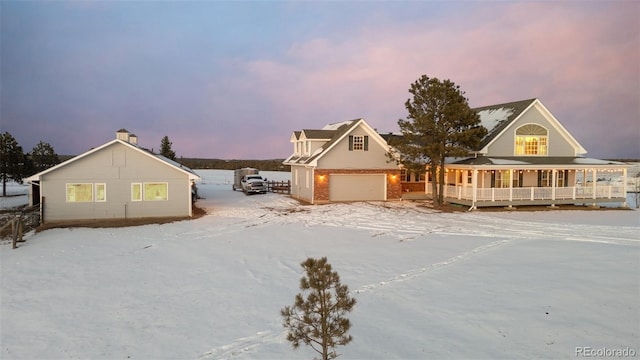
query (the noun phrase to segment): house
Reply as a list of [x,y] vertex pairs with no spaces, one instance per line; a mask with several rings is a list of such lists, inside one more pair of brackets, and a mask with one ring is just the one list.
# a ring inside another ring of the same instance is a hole
[[123,128],[116,133],[116,139],[30,177],[26,179],[30,184],[30,205],[41,204],[41,223],[45,223],[78,220],[149,218],[179,218],[192,216],[192,185],[200,177],[189,169],[169,159],[151,152],[138,146],[137,137]]
[[389,144],[363,119],[356,119],[328,125],[320,129],[307,129],[293,132],[289,141],[293,144],[293,154],[282,163],[291,166],[291,193],[294,198],[313,204],[346,201],[378,201],[397,200],[401,199],[400,169],[396,162],[388,159]]
[[[488,134],[467,158],[446,160],[445,169],[445,182],[444,195],[446,201],[472,207],[497,206],[574,204],[578,203],[593,204],[605,202],[626,202],[626,165],[620,162],[587,158],[582,156],[587,152],[580,144],[538,99],[526,100],[476,108],[483,126],[487,128]],[[614,173],[623,181],[614,183],[601,181],[612,178]],[[426,192],[431,193],[431,179],[427,179]]]

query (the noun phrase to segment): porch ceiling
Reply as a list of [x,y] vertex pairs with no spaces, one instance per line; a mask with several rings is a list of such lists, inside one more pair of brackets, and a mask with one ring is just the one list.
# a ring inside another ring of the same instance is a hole
[[558,167],[579,169],[590,168],[623,168],[629,166],[624,163],[615,161],[578,157],[543,157],[537,156],[533,157],[489,157],[482,156],[467,158],[447,163],[447,167],[476,168],[485,167],[490,168],[531,168],[558,168]]

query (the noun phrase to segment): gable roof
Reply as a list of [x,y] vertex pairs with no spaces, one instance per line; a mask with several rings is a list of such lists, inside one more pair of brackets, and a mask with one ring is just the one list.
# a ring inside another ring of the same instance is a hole
[[306,129],[301,131],[301,137],[304,136],[304,138],[308,139],[323,140],[328,140],[332,138],[335,134],[336,130],[322,130]]
[[174,168],[186,174],[190,180],[196,180],[201,178],[193,170],[161,155],[154,154],[147,150],[120,139],[115,139],[98,147],[92,149],[84,153],[43,171],[33,175],[25,179],[27,181],[39,181],[41,176],[69,165],[76,161],[88,156],[112,145],[113,144],[118,143],[135,150],[163,164]]
[[578,142],[541,102],[536,98],[524,100],[481,107],[472,109],[477,112],[480,117],[481,123],[488,131],[487,135],[482,140],[477,151],[481,153],[486,153],[488,146],[492,143],[500,136],[527,111],[535,106],[539,106],[542,110],[543,114],[550,122],[574,148],[577,156],[587,152]]
[[485,127],[488,131],[487,135],[483,139],[478,149],[482,149],[492,142],[495,138],[527,109],[531,106],[536,99],[535,99],[530,99],[506,103],[486,106],[472,109],[480,116],[481,125]]
[[327,153],[348,135],[352,130],[361,125],[365,127],[365,130],[369,133],[372,138],[386,148],[388,145],[385,139],[381,136],[361,118],[327,125],[322,129],[316,130],[303,130],[298,139],[301,139],[305,135],[307,139],[315,139],[328,140],[324,145],[309,156],[297,156],[293,155],[284,161],[285,164],[298,164],[303,165],[316,166],[319,159]]

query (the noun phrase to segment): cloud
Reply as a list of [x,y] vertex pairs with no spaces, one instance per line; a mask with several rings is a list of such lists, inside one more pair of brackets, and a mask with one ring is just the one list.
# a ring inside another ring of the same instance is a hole
[[421,74],[451,79],[465,90],[473,107],[534,97],[539,97],[585,146],[604,156],[624,154],[639,156],[638,149],[609,149],[601,145],[603,129],[611,129],[612,121],[624,139],[625,128],[638,127],[639,71],[639,37],[634,17],[637,13],[638,3],[589,6],[573,3],[500,3],[483,5],[471,18],[444,18],[438,23],[400,23],[379,28],[363,27],[341,37],[331,38],[315,38],[293,45],[281,59],[249,61],[245,64],[247,77],[253,82],[256,93],[268,99],[273,105],[275,116],[300,123],[290,131],[304,127],[319,127],[327,123],[355,117],[364,117],[378,127],[395,131],[397,119],[405,116],[403,103],[408,97],[407,89]]
[[[193,4],[186,10],[178,5],[112,4],[87,7],[13,3],[2,13],[3,25],[2,128],[11,132],[26,149],[43,140],[51,143],[62,154],[78,153],[112,139],[116,130],[123,127],[138,134],[141,145],[158,149],[161,137],[168,134],[179,157],[284,158],[293,150],[288,140],[292,131],[362,117],[380,131],[397,131],[397,120],[404,117],[409,85],[423,74],[453,81],[462,87],[473,107],[538,97],[594,157],[640,157],[637,143],[640,108],[640,26],[637,20],[640,2],[549,2],[357,3],[300,3],[266,6],[272,17],[252,16],[248,23],[245,8],[228,5],[233,14],[216,13],[220,22],[211,22],[202,9],[225,10],[218,6]],[[48,16],[17,14],[13,8],[34,8],[33,13],[41,14],[41,5],[53,12]]]

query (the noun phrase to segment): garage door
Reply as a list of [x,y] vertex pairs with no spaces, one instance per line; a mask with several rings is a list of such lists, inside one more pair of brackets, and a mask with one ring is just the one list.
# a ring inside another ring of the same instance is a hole
[[375,200],[382,201],[386,200],[386,174],[330,174],[329,179],[329,197],[330,201],[373,201]]

